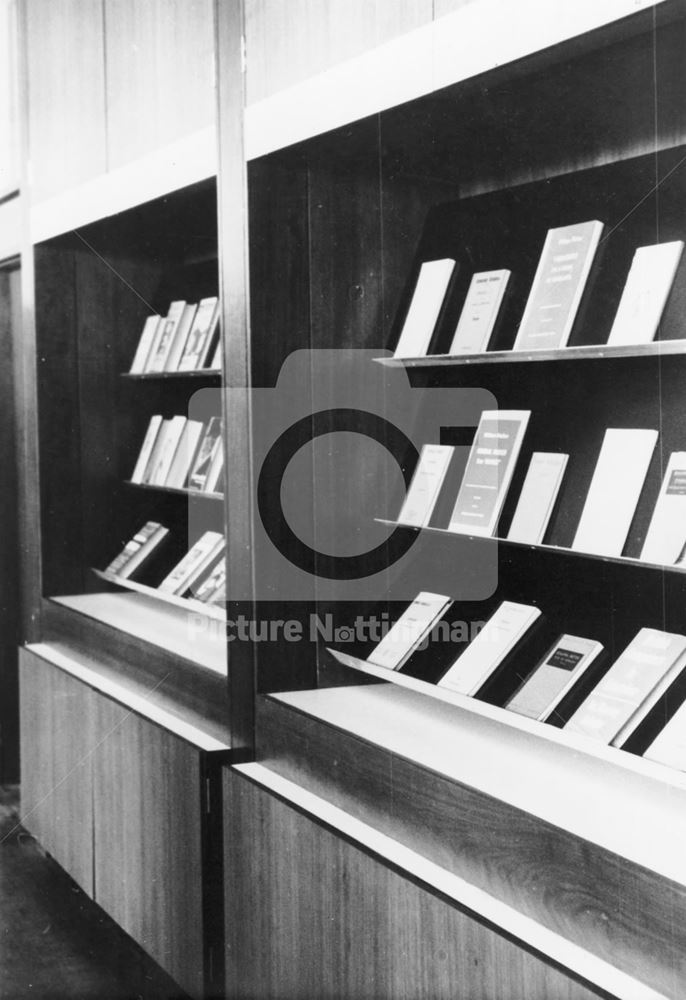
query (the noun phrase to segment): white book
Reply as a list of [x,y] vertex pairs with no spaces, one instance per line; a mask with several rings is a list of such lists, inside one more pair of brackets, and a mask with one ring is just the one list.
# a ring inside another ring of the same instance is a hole
[[162,319],[158,315],[148,316],[145,322],[130,370],[130,374],[140,374],[144,372]]
[[671,565],[679,561],[686,544],[686,452],[673,452],[670,457],[640,557],[644,561],[665,565]]
[[148,558],[168,533],[168,529],[157,522],[149,521],[129,540],[122,551],[107,567],[105,571],[105,575],[129,578],[144,560]]
[[223,442],[220,438],[213,452],[212,458],[210,462],[207,475],[203,487],[203,492],[211,493],[217,492],[223,474],[224,464],[224,453]]
[[568,342],[583,294],[603,228],[602,222],[594,220],[578,224],[549,230],[544,245],[513,349],[518,350],[557,349],[564,347]]
[[559,638],[532,672],[505,705],[507,709],[530,718],[542,721],[547,720],[586,670],[602,651],[604,647],[599,641],[565,634]]
[[160,454],[165,444],[170,421],[169,419],[163,419],[161,423],[151,451],[150,456],[139,481],[143,484],[150,484],[152,475],[158,464]]
[[178,365],[178,371],[190,371],[202,368],[212,345],[219,320],[219,300],[215,295],[200,300],[199,304]]
[[189,581],[215,558],[224,543],[224,537],[220,532],[206,531],[158,586],[160,590],[178,595],[184,593],[190,585]]
[[171,350],[175,335],[186,305],[185,301],[178,300],[171,303],[168,314],[161,322],[160,330],[146,365],[146,371],[156,373],[164,372],[168,356]]
[[621,556],[658,437],[658,431],[643,429],[611,429],[606,431],[576,534],[572,546],[573,550],[607,556]]
[[368,662],[388,669],[397,670],[404,664],[430,633],[434,625],[452,603],[450,597],[421,591],[368,656]]
[[190,331],[197,309],[197,304],[186,303],[178,323],[164,366],[164,370],[170,372],[178,371],[179,365]]
[[162,415],[153,415],[150,420],[143,443],[138,456],[134,470],[131,476],[131,481],[135,483],[139,483],[143,482],[143,477],[154,448],[163,420]]
[[171,466],[164,485],[173,488],[181,489],[186,486],[192,463],[195,457],[204,429],[203,422],[188,420],[184,428]]
[[648,628],[642,628],[589,695],[564,726],[566,731],[580,734],[616,746],[622,746],[686,665],[686,636]]
[[475,695],[522,638],[541,614],[539,608],[507,601],[504,601],[494,613],[482,629],[438,682],[438,686],[465,695]]
[[215,560],[220,559],[223,566],[226,547],[225,540],[223,537],[212,549],[205,558],[199,561],[188,578],[184,590],[177,591],[180,595],[189,592],[188,597],[197,597],[197,593],[200,589],[206,575],[214,570]]
[[156,453],[154,462],[150,470],[147,481],[151,485],[164,486],[187,421],[187,417],[175,416],[166,422],[164,429],[164,439]]
[[649,343],[654,340],[674,279],[684,246],[682,240],[638,248],[635,252],[624,289],[608,340],[608,345],[632,345]]
[[559,491],[569,455],[559,453],[550,453],[534,452],[526,476],[508,534],[509,540],[525,543],[540,544],[545,534]]
[[682,771],[686,770],[686,702],[684,702],[645,751],[643,757]]
[[482,536],[490,536],[494,533],[510,483],[521,447],[531,411],[484,411],[481,416],[450,522],[449,529],[453,531]]
[[422,446],[418,463],[397,519],[400,523],[418,527],[426,525],[429,521],[449,467],[454,451],[454,447],[431,444],[426,444]]
[[427,353],[455,266],[455,260],[447,258],[422,263],[413,295],[394,354],[395,358],[407,358],[423,356]]
[[476,273],[473,275],[449,351],[451,355],[480,353],[486,351],[496,322],[511,273],[509,270],[503,269]]

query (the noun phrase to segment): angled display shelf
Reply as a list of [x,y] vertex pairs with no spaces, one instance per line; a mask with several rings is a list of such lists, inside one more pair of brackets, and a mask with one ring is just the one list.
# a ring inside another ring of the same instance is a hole
[[[527,52],[421,96],[276,150],[250,133],[266,107],[248,116],[248,174],[251,335],[246,383],[278,394],[302,351],[339,352],[327,375],[315,358],[302,368],[297,392],[282,396],[272,450],[262,444],[261,412],[254,408],[252,469],[243,465],[246,498],[253,486],[253,615],[261,622],[295,623],[249,651],[257,662],[256,755],[259,766],[367,824],[616,969],[617,981],[584,980],[599,995],[680,997],[685,987],[686,876],[677,846],[686,798],[684,773],[642,758],[647,745],[684,699],[684,681],[674,685],[622,750],[516,715],[502,706],[562,633],[602,643],[604,656],[579,689],[567,719],[642,627],[686,636],[684,568],[639,561],[669,455],[685,449],[682,384],[686,370],[686,261],[682,256],[654,343],[608,347],[607,342],[636,248],[686,239],[686,124],[683,7],[667,1],[629,14],[624,4],[614,22],[556,45]],[[450,471],[427,529],[412,529],[395,522],[422,444],[452,445],[465,458],[484,409],[531,413],[495,539],[444,531],[460,482]],[[547,232],[592,220],[604,229],[567,348],[512,351]],[[610,428],[657,431],[657,443],[621,555],[591,556],[571,549],[605,433]],[[540,610],[536,626],[508,659],[487,694],[469,698],[435,686],[457,655],[504,600]],[[434,640],[394,671],[372,664],[371,624],[388,627],[422,591],[451,598],[450,619],[463,633]],[[509,542],[506,536],[533,451],[570,455],[563,485],[542,545]],[[454,358],[448,351],[474,272],[510,270],[510,285],[488,351]],[[457,263],[425,357],[393,358],[423,262],[449,259]],[[353,421],[350,409],[362,410],[376,422]],[[480,34],[471,45],[486,52],[489,40]],[[396,400],[400,377],[408,395]]]

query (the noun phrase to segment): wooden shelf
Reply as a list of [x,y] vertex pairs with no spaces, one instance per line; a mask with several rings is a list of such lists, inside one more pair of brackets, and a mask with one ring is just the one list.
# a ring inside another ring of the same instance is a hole
[[675,339],[630,346],[587,345],[550,350],[516,351],[512,350],[487,352],[470,355],[430,355],[414,358],[396,358],[392,356],[381,356],[373,360],[388,367],[420,368],[443,367],[458,367],[491,364],[587,360],[670,356],[686,354],[686,339]]
[[214,605],[208,605],[203,602],[166,593],[155,588],[124,578],[108,574],[93,567],[93,572],[99,579],[133,592],[143,594],[156,600],[163,604],[173,606],[187,611],[204,615],[208,618],[222,623],[226,622],[226,612]]
[[517,549],[545,552],[564,557],[579,559],[595,560],[604,563],[637,567],[651,571],[670,572],[681,575],[686,574],[686,566],[658,564],[624,556],[612,557],[579,551],[560,546],[541,544],[524,543],[496,536],[488,536],[474,535],[463,532],[458,532],[445,528],[426,526],[419,528],[389,519],[375,518],[377,523],[418,533],[423,532],[484,543],[500,545]]
[[175,381],[183,379],[219,379],[222,374],[222,369],[208,369],[210,368],[189,371],[159,372],[148,372],[138,373],[124,372],[120,373],[122,378],[134,381]]
[[473,713],[478,717],[499,723],[544,740],[548,740],[595,759],[617,764],[634,773],[664,781],[686,790],[686,773],[643,758],[627,751],[598,742],[580,735],[576,735],[546,723],[531,719],[508,710],[450,690],[400,672],[379,666],[328,646],[328,651],[340,664],[382,681]]
[[209,500],[220,501],[224,501],[224,494],[216,492],[206,492],[184,488],[177,488],[164,486],[153,484],[139,483],[129,480],[125,480],[124,485],[141,490],[161,493],[189,498],[199,498]]

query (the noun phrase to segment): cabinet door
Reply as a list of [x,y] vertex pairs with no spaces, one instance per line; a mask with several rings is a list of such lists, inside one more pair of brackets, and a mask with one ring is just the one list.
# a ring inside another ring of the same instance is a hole
[[234,998],[258,997],[262,1000],[298,1000],[303,997],[360,1000],[413,1000],[463,997],[477,1000],[589,1000],[596,995],[545,962],[428,892],[227,768],[224,780],[226,921],[227,933],[227,996]]
[[213,6],[210,0],[105,0],[105,37],[107,72],[108,158],[111,169],[214,123],[214,49]]
[[105,99],[105,75],[102,4],[89,0],[26,0],[25,25],[29,88],[29,152],[31,164],[31,191],[33,199],[39,201],[104,172],[106,168]]
[[86,686],[30,652],[22,649],[20,658],[21,754],[21,816],[23,824],[89,896],[93,895],[92,781],[91,763],[94,745],[92,691]]
[[94,759],[95,879],[97,901],[190,995],[201,996],[203,985],[203,954],[200,753],[174,736],[102,696],[96,695],[97,730],[101,741]]

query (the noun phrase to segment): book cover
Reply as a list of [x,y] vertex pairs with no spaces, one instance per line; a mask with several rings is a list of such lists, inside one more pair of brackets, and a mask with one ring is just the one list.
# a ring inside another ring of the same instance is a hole
[[644,429],[620,429],[610,428],[606,432],[572,546],[574,550],[603,556],[621,556],[657,441],[658,431]]
[[180,595],[187,591],[193,579],[217,556],[225,540],[220,532],[206,531],[159,585],[158,589],[173,594]]
[[146,368],[149,373],[160,373],[164,371],[168,356],[171,350],[175,335],[186,305],[184,301],[178,300],[171,303],[168,314],[161,322],[161,331],[155,343]]
[[511,274],[508,269],[474,273],[472,278],[451,345],[448,353],[452,355],[480,353],[486,351],[493,332]]
[[195,593],[195,599],[205,603],[211,603],[213,597],[216,591],[225,586],[226,578],[226,565],[223,556],[211,569],[209,573],[200,584]]
[[177,372],[197,309],[197,304],[186,303],[180,318],[175,332],[171,344],[164,366],[164,370],[168,372]]
[[565,731],[581,734],[607,744],[622,746],[668,687],[676,678],[686,664],[686,637],[681,635],[643,627],[564,726]]
[[529,419],[531,411],[483,411],[470,452],[449,525],[451,531],[483,536],[489,536],[494,533],[514,470]]
[[200,421],[187,420],[169,471],[164,484],[168,487],[182,489],[186,483],[204,431],[204,424]]
[[623,292],[608,340],[608,345],[631,345],[649,343],[654,340],[674,279],[681,257],[684,245],[681,240],[638,248],[635,252]]
[[188,489],[204,491],[211,464],[218,448],[222,447],[221,437],[222,433],[222,423],[220,417],[212,417],[208,423],[188,480]]
[[427,637],[436,623],[452,603],[450,597],[421,591],[392,626],[367,658],[370,663],[393,670],[399,670]]
[[420,527],[426,525],[429,521],[449,467],[454,451],[454,447],[430,444],[422,445],[419,460],[397,519],[399,523]]
[[686,544],[686,452],[673,452],[670,456],[640,557],[644,561],[666,565],[671,565],[679,561]]
[[601,642],[564,633],[554,644],[505,705],[507,709],[530,718],[542,721],[547,720],[556,708],[604,648]]
[[514,350],[558,349],[565,346],[569,339],[604,225],[595,220],[549,230],[546,238],[514,346]]
[[147,363],[161,323],[161,319],[158,315],[148,316],[145,322],[134,357],[133,361],[129,370],[131,374],[142,374],[146,369]]
[[164,448],[170,423],[170,419],[163,419],[161,423],[152,449],[147,463],[139,481],[143,484],[147,485],[151,484],[151,477],[158,464],[160,453]]
[[143,476],[153,451],[163,419],[161,415],[153,415],[150,420],[131,478],[131,482],[140,483],[143,481]]
[[686,703],[683,703],[669,720],[643,754],[645,758],[682,771],[686,770]]
[[222,356],[223,358],[222,343],[221,335],[218,336],[216,346],[208,367],[209,370],[217,371],[221,371],[223,366]]
[[214,448],[203,488],[203,492],[211,493],[218,492],[223,478],[224,460],[224,450],[221,435]]
[[534,452],[526,476],[513,518],[507,536],[509,540],[525,543],[541,544],[555,505],[569,456],[562,453],[552,453]]
[[475,695],[482,687],[539,617],[541,613],[538,608],[504,600],[479,633],[466,648],[438,682],[438,686],[465,695]]
[[424,356],[428,351],[434,332],[456,264],[454,260],[447,258],[422,263],[412,298],[394,354],[395,358],[407,358]]
[[123,550],[105,569],[106,575],[126,578],[130,577],[155,550],[168,534],[168,529],[158,522],[148,521],[142,527],[126,544]]
[[178,371],[192,371],[202,368],[213,343],[219,320],[219,304],[217,296],[203,298],[199,303],[178,367]]
[[159,448],[155,450],[155,459],[151,464],[147,481],[149,485],[164,486],[187,421],[185,416],[176,416],[165,422],[163,429],[164,437]]

